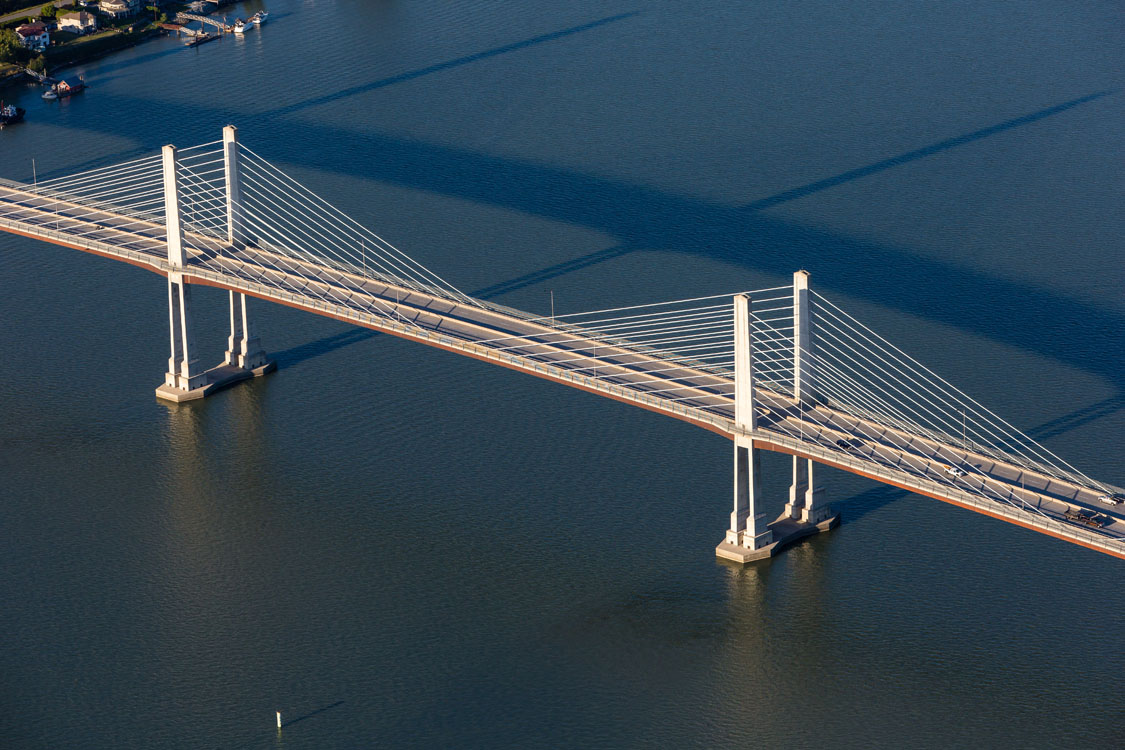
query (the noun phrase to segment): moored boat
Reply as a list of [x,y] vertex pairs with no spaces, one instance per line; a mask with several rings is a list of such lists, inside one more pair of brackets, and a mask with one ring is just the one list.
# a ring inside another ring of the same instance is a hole
[[203,33],[192,37],[189,41],[185,42],[185,46],[190,47],[194,47],[220,38],[218,34]]
[[248,23],[252,23],[255,25],[264,25],[268,19],[269,13],[265,10],[256,12],[249,20]]
[[249,29],[253,27],[254,24],[250,21],[244,21],[241,19],[237,19],[233,27],[234,34],[242,34]]
[[25,113],[25,109],[11,105],[5,105],[0,101],[0,129],[7,125],[17,123],[23,120]]

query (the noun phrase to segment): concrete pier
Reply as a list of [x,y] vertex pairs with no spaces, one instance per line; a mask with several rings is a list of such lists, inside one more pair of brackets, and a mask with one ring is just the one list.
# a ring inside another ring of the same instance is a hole
[[272,360],[259,368],[247,369],[226,364],[222,364],[201,373],[194,388],[183,389],[166,384],[156,388],[156,396],[161,399],[177,403],[201,399],[238,382],[267,374],[277,368]]

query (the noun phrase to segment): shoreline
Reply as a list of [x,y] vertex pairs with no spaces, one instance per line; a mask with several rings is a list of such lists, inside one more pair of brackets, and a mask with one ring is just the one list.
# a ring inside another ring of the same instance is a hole
[[[89,63],[170,34],[168,30],[159,25],[151,24],[137,31],[124,31],[113,37],[106,37],[93,43],[89,42],[70,48],[65,46],[56,48],[64,59],[49,65],[47,75],[55,79],[57,73],[73,66]],[[17,84],[34,82],[34,79],[21,69],[0,79],[0,90]],[[234,4],[238,0],[220,0],[214,10]],[[64,56],[67,50],[72,49],[74,56]],[[96,48],[88,50],[81,49],[87,45]]]

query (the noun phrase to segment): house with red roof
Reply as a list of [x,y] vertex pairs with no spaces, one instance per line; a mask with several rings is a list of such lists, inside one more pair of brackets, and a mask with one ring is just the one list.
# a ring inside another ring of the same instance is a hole
[[47,48],[50,43],[49,35],[46,25],[41,22],[32,22],[17,27],[15,31],[24,47],[37,51],[41,51]]

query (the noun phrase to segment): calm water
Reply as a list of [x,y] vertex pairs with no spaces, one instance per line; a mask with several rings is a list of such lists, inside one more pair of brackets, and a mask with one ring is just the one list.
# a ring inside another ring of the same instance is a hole
[[[1122,561],[838,472],[824,480],[846,523],[768,563],[739,570],[713,560],[729,511],[730,444],[692,426],[460,357],[261,302],[253,310],[279,373],[183,409],[155,401],[167,358],[166,288],[157,276],[102,259],[6,235],[0,237],[0,736],[2,748],[717,747],[1119,747],[1125,717]],[[271,0],[268,27],[190,51],[163,39],[82,68],[91,90],[68,102],[45,104],[32,87],[3,92],[28,110],[28,123],[0,133],[0,175],[17,179],[56,174],[219,138],[221,125],[239,125],[244,142],[465,290],[533,311],[574,311],[776,285],[806,267],[816,287],[1092,475],[1125,485],[1122,206],[1123,43],[1119,3],[813,2]],[[224,295],[200,289],[198,336],[205,360],[218,362],[226,334]],[[768,495],[782,505],[789,465],[767,456]]]

